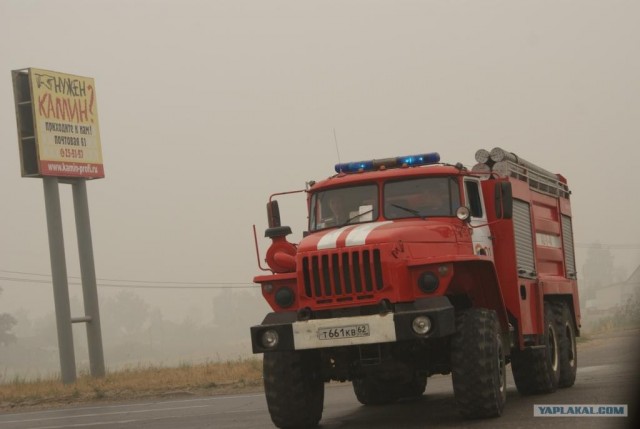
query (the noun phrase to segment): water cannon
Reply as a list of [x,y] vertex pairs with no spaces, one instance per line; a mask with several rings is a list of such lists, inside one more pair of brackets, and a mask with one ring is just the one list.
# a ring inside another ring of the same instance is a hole
[[384,169],[407,167],[413,167],[434,164],[440,162],[440,158],[439,154],[434,152],[434,153],[421,154],[369,160],[336,164],[335,169],[336,173],[347,173],[347,174]]

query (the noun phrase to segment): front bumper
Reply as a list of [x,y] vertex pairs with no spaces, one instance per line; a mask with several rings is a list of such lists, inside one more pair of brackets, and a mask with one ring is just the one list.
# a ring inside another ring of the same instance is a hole
[[[395,311],[387,313],[362,316],[299,320],[296,312],[269,313],[261,324],[251,327],[252,348],[254,353],[260,353],[274,351],[313,349],[370,344],[385,343],[400,341],[443,337],[453,334],[455,330],[454,308],[447,297],[435,297],[417,300],[411,303],[400,303],[395,305]],[[412,321],[419,316],[427,316],[431,321],[431,329],[424,335],[416,334],[412,328]],[[265,348],[261,341],[263,333],[271,329],[277,333],[278,343],[274,348]]]

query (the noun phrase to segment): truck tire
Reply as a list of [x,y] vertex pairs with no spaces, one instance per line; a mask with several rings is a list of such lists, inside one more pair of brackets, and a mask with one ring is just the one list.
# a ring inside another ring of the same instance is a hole
[[575,382],[577,370],[577,357],[576,332],[570,309],[566,303],[561,303],[558,309],[560,329],[559,336],[559,364],[560,374],[558,386],[562,388],[571,387]]
[[501,328],[495,311],[481,308],[465,310],[456,316],[456,330],[451,343],[451,354],[452,376],[455,397],[459,411],[464,418],[480,418],[500,416],[503,410],[506,400],[506,363],[501,336]]
[[270,415],[273,423],[280,428],[314,427],[318,425],[322,415],[324,399],[324,384],[321,374],[321,362],[319,353],[315,351],[284,351],[264,353],[263,371],[265,394]]
[[560,360],[559,353],[560,341],[559,336],[560,328],[558,321],[560,316],[558,311],[552,303],[544,302],[544,321],[545,327],[543,335],[543,348],[527,349],[523,351],[517,350],[512,353],[511,362],[514,379],[518,392],[524,395],[553,392],[558,388],[560,373]]
[[364,405],[386,405],[397,401],[400,397],[400,394],[397,383],[383,381],[371,376],[361,379],[354,379],[352,383],[355,395],[359,402]]

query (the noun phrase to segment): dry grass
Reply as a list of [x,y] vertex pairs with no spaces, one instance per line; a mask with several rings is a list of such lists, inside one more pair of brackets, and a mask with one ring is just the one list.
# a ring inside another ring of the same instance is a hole
[[205,395],[230,392],[252,388],[258,389],[262,384],[262,363],[258,358],[219,363],[193,364],[183,364],[175,368],[147,366],[133,367],[118,371],[108,372],[104,378],[95,379],[87,375],[80,375],[75,384],[65,385],[58,379],[39,379],[32,381],[26,381],[18,378],[0,385],[0,411],[17,407],[32,406],[44,406],[101,400],[119,400],[155,396],[186,394],[198,394]]

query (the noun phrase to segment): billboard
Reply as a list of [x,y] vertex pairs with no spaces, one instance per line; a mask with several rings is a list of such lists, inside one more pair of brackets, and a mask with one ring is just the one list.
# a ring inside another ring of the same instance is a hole
[[13,72],[14,93],[16,104],[22,173],[23,177],[40,177],[47,176],[94,179],[104,177],[95,86],[94,80],[91,78],[32,68]]

